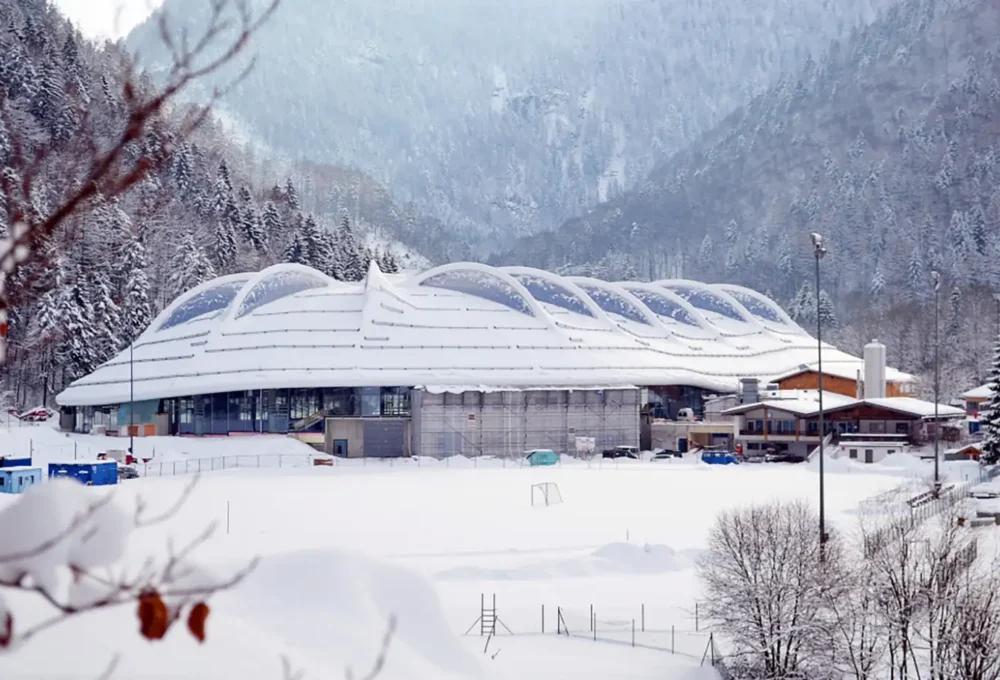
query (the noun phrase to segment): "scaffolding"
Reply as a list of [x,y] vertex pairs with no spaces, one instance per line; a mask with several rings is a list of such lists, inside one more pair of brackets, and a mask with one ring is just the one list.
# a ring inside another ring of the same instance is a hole
[[467,457],[490,456],[514,459],[533,449],[550,449],[559,454],[576,454],[576,437],[594,437],[596,451],[620,445],[639,446],[639,389],[546,390],[513,390],[490,392],[473,391],[437,394],[422,392],[414,419],[416,453],[441,458],[459,455]]

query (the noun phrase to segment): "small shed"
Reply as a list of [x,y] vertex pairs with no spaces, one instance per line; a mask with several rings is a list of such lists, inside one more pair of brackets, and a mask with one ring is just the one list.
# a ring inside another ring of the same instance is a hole
[[117,484],[118,480],[117,461],[80,462],[50,463],[48,467],[48,478],[64,477],[73,479],[85,485],[91,486],[112,485]]
[[551,450],[545,449],[536,449],[525,453],[525,457],[528,459],[530,466],[549,466],[559,464],[559,456]]
[[948,449],[943,452],[943,456],[945,461],[968,460],[979,460],[982,454],[982,445],[979,443],[971,443],[961,447]]
[[32,461],[31,457],[16,457],[0,456],[0,468],[21,467],[30,467]]
[[0,493],[17,494],[21,493],[32,486],[42,482],[42,472],[40,468],[35,468],[24,466],[17,467],[6,467],[0,468]]

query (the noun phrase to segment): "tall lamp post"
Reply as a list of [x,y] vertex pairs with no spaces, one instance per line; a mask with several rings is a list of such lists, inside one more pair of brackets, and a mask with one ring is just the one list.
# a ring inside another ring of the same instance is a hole
[[939,302],[940,277],[939,272],[935,270],[931,272],[934,289],[935,308],[934,325],[934,342],[935,346],[934,359],[935,366],[934,381],[934,496],[938,497],[940,492],[941,484],[939,473],[939,448],[940,432],[939,409]]
[[133,356],[134,338],[132,343],[130,343],[129,352],[129,368],[130,378],[129,385],[130,389],[129,412],[129,454],[134,456],[134,381]]
[[823,390],[822,351],[822,320],[820,302],[820,261],[826,253],[822,236],[817,233],[811,233],[810,237],[814,248],[815,264],[816,296],[818,368],[819,441],[819,519],[820,541],[820,560],[825,559],[825,547],[828,537],[825,527],[825,499],[824,476],[824,429]]

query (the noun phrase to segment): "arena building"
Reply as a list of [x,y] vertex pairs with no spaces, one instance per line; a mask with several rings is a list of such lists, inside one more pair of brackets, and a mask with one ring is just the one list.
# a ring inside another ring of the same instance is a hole
[[[571,453],[581,438],[594,438],[597,448],[638,444],[641,412],[670,418],[686,407],[699,414],[707,395],[738,392],[741,377],[764,381],[815,365],[817,342],[772,300],[745,287],[680,280],[614,283],[520,267],[497,268],[475,263],[453,263],[414,275],[384,275],[373,263],[364,281],[346,284],[300,265],[282,264],[255,273],[224,276],[196,287],[169,305],[131,347],[58,395],[64,428],[87,432],[95,428],[135,435],[221,435],[292,432],[328,452],[345,456],[456,455],[516,455],[536,447]],[[823,364],[851,374],[864,368],[860,359],[825,345]],[[888,368],[888,379],[906,383],[911,377]]]

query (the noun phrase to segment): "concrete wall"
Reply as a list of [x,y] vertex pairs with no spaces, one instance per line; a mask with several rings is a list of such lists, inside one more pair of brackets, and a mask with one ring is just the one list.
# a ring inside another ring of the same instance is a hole
[[343,439],[348,440],[348,458],[364,457],[364,422],[359,418],[326,418],[325,423],[324,451],[330,455],[334,454],[334,440]]
[[414,453],[433,457],[490,455],[517,458],[527,450],[538,448],[552,449],[558,453],[575,453],[575,436],[595,437],[597,451],[620,444],[637,446],[639,442],[639,390],[582,391],[550,390],[546,391],[469,392],[459,394],[440,394],[422,393],[414,405],[419,404],[419,417],[414,410]]

